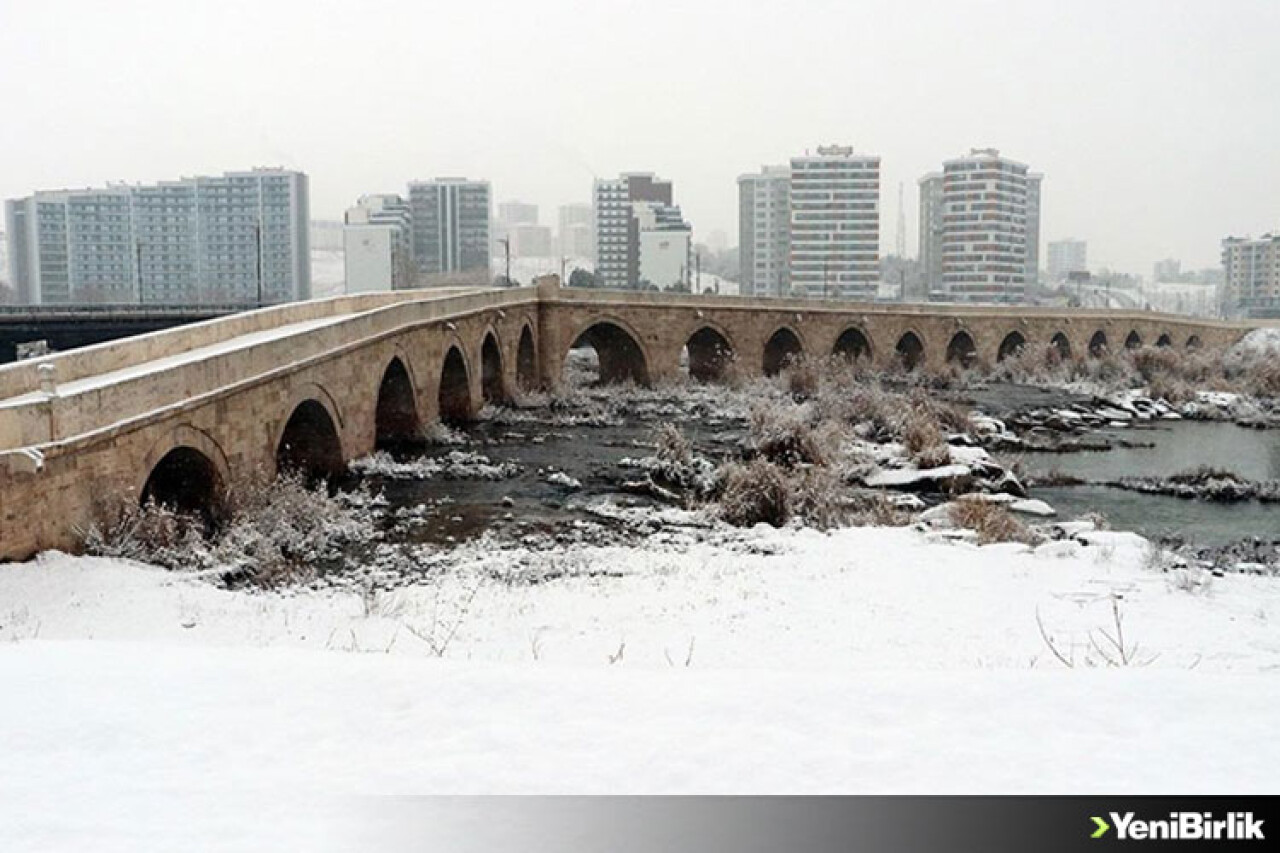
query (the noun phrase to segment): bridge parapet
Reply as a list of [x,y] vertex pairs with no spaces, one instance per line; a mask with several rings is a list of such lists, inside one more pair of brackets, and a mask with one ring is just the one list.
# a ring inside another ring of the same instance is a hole
[[[25,362],[1,369],[21,376],[9,384],[32,388],[0,400],[0,451],[52,442],[78,435],[230,386],[286,365],[357,347],[373,338],[445,318],[496,307],[535,302],[537,297],[531,288],[476,291],[410,291],[323,300],[311,310],[268,309],[249,315],[226,318]],[[115,370],[90,369],[90,351],[96,351],[102,362],[125,365]],[[48,394],[46,371],[54,370],[56,394]],[[114,349],[126,351],[123,357],[112,358]],[[157,351],[168,355],[147,358]]]
[[[342,315],[356,314],[399,303],[424,299],[424,290],[333,297],[270,307],[90,346],[12,364],[0,366],[0,401],[34,391],[39,387],[38,370],[41,364],[56,363],[60,382],[71,382],[132,367],[234,339],[241,336],[268,331],[282,326]],[[459,287],[429,292],[432,299],[470,292]]]

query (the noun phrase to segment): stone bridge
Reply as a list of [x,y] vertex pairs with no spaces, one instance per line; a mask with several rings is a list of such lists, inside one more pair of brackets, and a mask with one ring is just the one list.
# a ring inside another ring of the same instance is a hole
[[1240,338],[1247,326],[1150,313],[965,306],[863,304],[560,289],[552,276],[532,287],[503,290],[433,290],[361,295],[283,305],[0,367],[0,558],[23,559],[44,548],[75,548],[80,532],[108,502],[156,499],[189,510],[212,512],[228,484],[292,467],[317,476],[332,475],[382,442],[411,435],[435,420],[466,421],[487,402],[504,403],[521,390],[558,385],[571,347],[589,345],[597,352],[601,381],[661,382],[688,373],[697,380],[713,381],[731,366],[742,374],[776,374],[792,357],[840,355],[913,369],[998,361],[1025,346],[1053,345],[1064,358],[1087,358],[1121,346],[1223,347]]

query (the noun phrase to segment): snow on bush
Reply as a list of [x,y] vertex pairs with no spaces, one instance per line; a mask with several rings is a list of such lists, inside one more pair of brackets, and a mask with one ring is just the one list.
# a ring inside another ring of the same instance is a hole
[[523,466],[513,461],[495,463],[487,456],[476,452],[452,451],[442,457],[421,457],[401,462],[383,450],[354,461],[349,466],[359,474],[380,476],[393,479],[428,480],[438,477],[454,480],[470,479],[499,480],[514,478],[524,471]]
[[123,501],[99,508],[96,518],[82,534],[82,548],[90,555],[128,558],[172,569],[191,570],[214,569],[267,587],[308,577],[323,563],[341,558],[343,547],[377,539],[374,521],[384,500],[363,491],[330,495],[324,484],[309,488],[301,474],[288,472],[268,482],[255,479],[238,484],[227,492],[224,512],[211,523],[152,502],[137,507]]

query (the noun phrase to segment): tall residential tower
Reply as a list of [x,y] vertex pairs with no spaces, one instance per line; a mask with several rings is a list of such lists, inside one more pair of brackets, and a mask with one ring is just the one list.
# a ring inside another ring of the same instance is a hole
[[943,175],[942,280],[949,297],[962,301],[989,302],[1019,302],[1025,299],[1028,281],[1037,279],[1030,267],[1038,262],[1040,175],[1029,174],[1027,165],[1001,156],[997,149],[972,149],[968,155],[945,161]]
[[44,191],[6,203],[6,227],[11,275],[20,303],[37,304],[121,303],[196,304],[200,303],[269,304],[310,298],[309,207],[307,175],[270,167],[209,177],[194,177],[148,185],[117,185],[99,189]]
[[764,166],[759,173],[741,175],[738,179],[739,195],[739,232],[741,293],[748,296],[783,296],[789,294],[790,214],[790,169],[785,166]]
[[879,227],[880,157],[871,155],[856,154],[851,146],[818,147],[816,154],[792,158],[790,165],[790,253],[789,276],[792,291],[799,295],[826,298],[872,299],[877,295],[879,276]]
[[428,181],[418,181],[409,183],[409,199],[412,218],[413,256],[419,272],[437,280],[464,279],[489,284],[490,267],[491,195],[489,182],[462,178],[438,178]]

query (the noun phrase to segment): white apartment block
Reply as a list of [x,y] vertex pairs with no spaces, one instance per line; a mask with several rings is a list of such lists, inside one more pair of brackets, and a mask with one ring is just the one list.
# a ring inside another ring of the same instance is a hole
[[1048,274],[1050,282],[1059,283],[1067,279],[1070,272],[1083,272],[1088,270],[1087,251],[1087,242],[1082,240],[1069,239],[1048,242],[1047,251]]
[[6,202],[6,227],[11,278],[20,302],[30,304],[134,303],[155,304],[269,304],[310,298],[309,213],[309,181],[304,173],[271,168],[143,185],[120,185],[97,189],[46,191]]
[[790,227],[790,169],[785,166],[764,166],[759,173],[741,175],[738,179],[739,195],[739,231],[741,294],[751,296],[783,296],[789,294]]
[[851,147],[830,146],[817,148],[817,154],[792,158],[790,165],[790,289],[798,295],[823,298],[872,299],[877,296],[879,276],[880,157],[871,155],[856,154]]
[[943,223],[943,175],[939,172],[931,172],[919,179],[920,194],[918,236],[919,245],[918,259],[927,294],[942,288],[943,259],[942,255]]
[[1253,317],[1280,317],[1280,233],[1262,235],[1256,239],[1229,237],[1222,242],[1222,260],[1225,273],[1226,300],[1231,312]]
[[412,222],[409,202],[401,196],[393,194],[366,195],[345,213],[343,236],[346,293],[360,293],[411,288],[414,282],[414,269],[412,261]]
[[[644,276],[641,267],[642,222],[647,222],[649,231],[675,232],[684,231],[691,237],[691,228],[683,219],[679,208],[673,205],[672,183],[658,179],[651,173],[624,173],[618,179],[596,180],[593,187],[596,261],[596,278],[603,287],[636,288],[645,280],[658,287],[666,284]],[[651,266],[649,272],[666,277],[665,265]],[[644,242],[662,242],[656,237]],[[686,281],[688,264],[686,257]]]
[[491,188],[488,181],[459,178],[438,178],[428,181],[417,181],[409,183],[409,198],[412,220],[413,256],[419,272],[438,280],[465,279],[488,284],[490,275],[490,239],[492,220]]
[[678,208],[655,202],[635,202],[633,208],[638,256],[638,281],[664,289],[675,285],[688,284],[691,277],[692,234],[688,224],[683,221]]
[[997,149],[972,149],[969,155],[944,162],[943,181],[943,202],[942,275],[944,288],[954,300],[984,302],[1023,302],[1028,279],[1036,280],[1029,272],[1030,264],[1038,262],[1038,249],[1033,251],[1030,242],[1038,243],[1040,175],[1029,175],[1027,165],[1001,156]]

